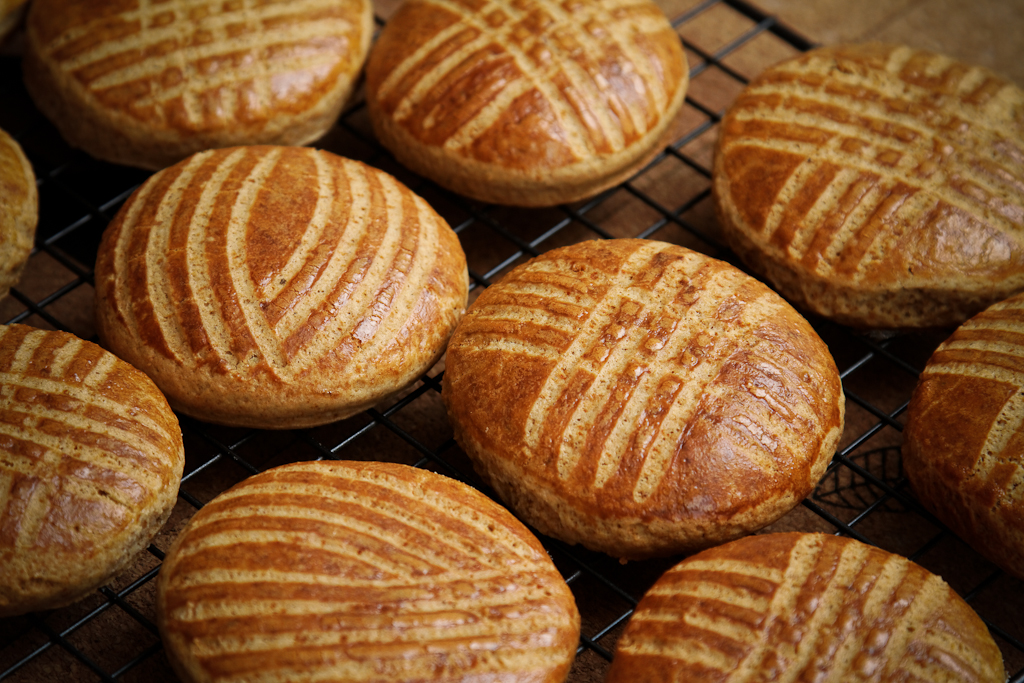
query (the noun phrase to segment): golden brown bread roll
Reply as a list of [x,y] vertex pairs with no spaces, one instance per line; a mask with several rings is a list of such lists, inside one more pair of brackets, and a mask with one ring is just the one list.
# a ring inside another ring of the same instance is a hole
[[906,559],[850,539],[821,534],[786,533],[748,537],[685,559],[659,579],[641,600],[617,646],[606,683],[667,683],[671,681],[734,683],[753,681],[812,681],[820,683],[928,681],[932,683],[1003,683],[1005,675],[1000,651],[977,614],[942,579]]
[[994,305],[965,323],[934,352],[922,374],[909,406],[903,446],[903,467],[912,487],[924,506],[984,556],[1018,578],[1024,578],[1024,293]]
[[304,144],[320,137],[332,126],[352,89],[368,50],[372,31],[372,3],[368,0],[314,0],[249,3],[238,0],[171,0],[153,4],[139,0],[34,0],[29,11],[24,72],[30,96],[70,144],[104,160],[151,169],[160,169],[204,149],[246,144]]
[[38,195],[35,176],[31,165],[18,143],[5,132],[0,129],[0,298],[6,296],[14,285],[19,281],[32,249],[38,218]]
[[983,68],[967,66],[940,55],[895,46],[855,45],[817,49],[767,70],[745,89],[722,121],[712,184],[719,216],[727,240],[747,264],[798,306],[846,324],[867,328],[912,328],[956,325],[991,304],[1024,289],[1024,91]]
[[832,456],[843,427],[844,399],[837,370],[826,346],[802,317],[766,286],[725,263],[671,244],[642,240],[586,242],[548,252],[519,267],[480,295],[457,328],[448,347],[443,394],[457,439],[481,475],[519,516],[543,533],[622,558],[636,559],[674,554],[727,541],[764,526],[791,509],[815,487]]
[[257,681],[436,682],[519,681],[562,683],[568,672],[578,644],[580,622],[573,595],[538,540],[511,514],[470,487],[428,471],[388,462],[324,462],[291,464],[259,474],[226,491],[197,513],[172,547],[158,577],[158,623],[169,660],[183,681]]
[[296,147],[238,147],[200,153],[151,177],[124,205],[103,235],[96,266],[96,321],[102,344],[149,374],[177,409],[206,421],[274,429],[327,423],[367,409],[405,388],[437,361],[466,303],[468,279],[465,257],[453,231],[425,202],[385,172],[326,152]]
[[184,463],[182,438],[176,417],[152,381],[142,373],[96,345],[66,333],[13,325],[0,327],[0,617],[63,606],[80,599],[115,576],[158,533],[174,506]]
[[671,124],[682,105],[689,74],[679,38],[656,4],[647,0],[531,0],[485,4],[437,0],[410,0],[387,22],[367,62],[367,102],[374,130],[383,144],[406,166],[454,191],[484,201],[524,206],[546,206],[588,197],[631,176],[666,144]]

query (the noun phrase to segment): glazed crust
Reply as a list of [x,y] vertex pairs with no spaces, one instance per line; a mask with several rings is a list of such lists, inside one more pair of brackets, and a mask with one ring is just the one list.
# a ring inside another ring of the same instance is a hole
[[580,622],[573,595],[538,540],[508,512],[468,486],[425,470],[390,463],[329,461],[289,465],[264,472],[223,493],[197,513],[169,551],[159,576],[157,603],[158,622],[168,658],[183,681],[194,683],[222,680],[263,682],[341,680],[351,683],[395,681],[561,683],[569,672],[579,640]]
[[693,683],[794,680],[822,683],[924,681],[935,683],[1003,683],[1005,676],[1001,653],[980,618],[942,579],[906,559],[850,539],[821,534],[788,533],[753,536],[708,550],[681,562],[660,578],[640,601],[618,645],[606,683],[668,683],[678,681]]
[[909,406],[903,446],[903,467],[915,493],[931,512],[980,553],[1012,575],[1024,579],[1024,293],[994,305],[961,326],[934,353],[921,376]]
[[367,103],[376,135],[405,166],[457,192],[483,201],[524,206],[547,206],[591,196],[630,177],[664,146],[685,94],[688,73],[679,38],[654,2],[542,0],[502,4],[484,14],[470,3],[443,0],[410,0],[387,22],[367,62]]
[[720,222],[728,242],[747,264],[797,306],[848,325],[863,328],[918,328],[956,325],[995,302],[1024,289],[1024,91],[982,68],[966,66],[939,55],[896,46],[858,45],[817,49],[767,70],[747,87],[723,119],[714,168],[713,190]]
[[36,330],[22,325],[0,326],[0,491],[0,617],[59,607],[80,599],[114,577],[160,530],[174,506],[185,461],[179,423],[161,393],[147,376],[99,347],[64,332]]
[[312,0],[297,8],[293,2],[270,2],[251,9],[238,0],[199,3],[180,0],[150,6],[115,0],[40,0],[31,4],[27,25],[28,38],[24,66],[26,85],[34,101],[70,144],[104,160],[151,169],[161,169],[201,150],[244,144],[301,145],[319,138],[332,126],[354,86],[369,47],[372,30],[372,3],[367,0]]
[[11,288],[19,281],[32,249],[38,218],[38,196],[33,169],[17,142],[4,131],[0,129],[0,298],[6,296]]
[[467,302],[468,278],[465,257],[454,231],[421,199],[386,173],[326,152],[294,147],[239,147],[200,153],[151,177],[126,203],[104,233],[96,265],[96,322],[103,345],[151,375],[175,409],[209,422],[274,429],[322,424],[347,417],[379,403],[409,385],[436,362]]
[[728,541],[772,522],[805,498],[822,476],[842,431],[845,405],[837,370],[826,346],[804,319],[767,287],[727,264],[677,246],[642,240],[611,240],[555,249],[517,268],[481,294],[458,327],[448,348],[443,394],[458,443],[473,460],[475,468],[513,510],[542,533],[629,560],[670,555]]

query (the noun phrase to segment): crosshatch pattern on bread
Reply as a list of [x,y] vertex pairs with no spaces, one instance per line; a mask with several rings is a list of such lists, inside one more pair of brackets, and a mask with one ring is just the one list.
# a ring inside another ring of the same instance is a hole
[[183,680],[350,681],[528,681],[561,683],[567,675],[578,644],[580,621],[573,595],[538,540],[507,511],[471,487],[422,469],[385,462],[325,462],[292,464],[260,473],[222,494],[196,514],[169,552],[158,579],[158,621],[169,659]]
[[374,129],[381,141],[408,167],[457,192],[486,201],[527,206],[543,206],[583,198],[624,180],[663,146],[666,134],[683,101],[689,74],[678,36],[654,2],[525,0],[521,2],[457,2],[450,0],[413,0],[404,4],[383,30],[367,63],[367,100]]
[[767,70],[747,87],[723,119],[715,164],[714,189],[720,221],[730,244],[753,270],[765,276],[784,296],[811,311],[857,327],[904,328],[956,325],[989,305],[1024,288],[1024,91],[985,69],[962,64],[940,55],[894,46],[862,45],[821,48]]
[[204,152],[154,175],[129,199],[105,232],[96,264],[97,324],[103,344],[151,375],[175,408],[209,422],[277,428],[323,424],[360,412],[400,391],[435,364],[466,304],[468,281],[465,258],[454,232],[426,203],[389,174],[323,151],[293,147],[238,147]]
[[908,409],[908,420],[904,435],[903,464],[909,482],[923,504],[976,550],[1011,574],[1024,579],[1024,293],[994,305],[962,325],[932,355],[921,376]]
[[5,297],[20,279],[33,245],[38,219],[38,193],[33,168],[18,143],[4,131],[0,129],[0,298]]
[[1003,683],[1005,675],[1001,654],[982,620],[941,578],[902,557],[847,538],[818,534],[787,533],[753,536],[708,550],[681,562],[661,577],[640,601],[620,641],[607,679],[608,683],[696,681],[740,682],[790,680],[842,683],[857,680],[888,682],[916,680],[938,683]]
[[174,506],[184,463],[182,438],[177,419],[150,378],[100,347],[63,332],[38,330],[22,325],[0,326],[0,519],[0,617],[66,605],[90,593],[121,571],[161,528]]
[[842,430],[845,404],[835,364],[823,342],[803,318],[766,286],[727,264],[677,246],[645,240],[609,240],[555,249],[519,267],[482,293],[458,327],[448,348],[443,394],[458,442],[473,460],[475,468],[513,510],[543,533],[626,559],[663,556],[720,543],[766,525],[792,508],[814,488],[831,458]]
[[27,86],[36,103],[71,144],[105,160],[152,169],[162,168],[204,149],[242,144],[304,144],[321,136],[332,125],[353,88],[369,47],[372,30],[372,3],[367,0],[314,0],[265,2],[172,0],[163,2],[102,0],[42,0],[32,3],[28,23],[28,48],[24,63]]

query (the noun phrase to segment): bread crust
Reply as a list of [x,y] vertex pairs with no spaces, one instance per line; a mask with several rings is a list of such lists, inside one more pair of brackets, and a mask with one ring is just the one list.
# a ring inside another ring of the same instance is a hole
[[150,7],[110,0],[42,0],[32,3],[27,22],[27,48],[23,63],[26,85],[36,105],[55,124],[69,144],[103,160],[157,170],[205,149],[248,144],[302,145],[321,137],[333,124],[352,91],[368,51],[373,28],[372,3],[366,0],[316,0],[297,9],[285,3],[268,3],[257,9],[247,9],[238,1],[197,3],[178,0]]
[[654,2],[532,0],[502,4],[485,14],[448,0],[414,0],[404,3],[380,34],[367,62],[367,103],[375,133],[402,164],[452,190],[482,201],[523,206],[548,206],[589,197],[629,178],[662,149],[672,135],[672,123],[681,108],[689,76],[679,38]]
[[695,550],[735,538],[768,524],[792,508],[814,488],[830,460],[842,431],[845,403],[838,374],[827,348],[806,321],[768,288],[729,265],[681,247],[642,239],[582,243],[548,252],[519,267],[480,295],[456,330],[449,345],[442,393],[457,439],[483,478],[519,516],[543,533],[621,558],[640,559]]
[[956,325],[992,303],[1024,289],[1024,91],[983,68],[964,65],[943,56],[899,46],[869,44],[820,48],[771,68],[750,83],[723,119],[714,164],[713,191],[719,220],[728,243],[746,263],[798,307],[854,327],[884,329],[928,328]]
[[156,386],[142,373],[96,345],[66,333],[13,325],[0,327],[0,374],[4,379],[0,397],[0,479],[4,493],[0,501],[0,617],[59,607],[75,602],[113,578],[149,543],[166,521],[174,505],[183,469],[184,453],[178,421]]
[[850,539],[821,534],[789,533],[753,536],[705,551],[681,562],[661,577],[640,601],[618,645],[606,683],[667,683],[677,681],[734,683],[751,680],[796,680],[832,683],[864,679],[881,683],[921,679],[937,683],[1001,683],[1006,679],[1000,651],[981,619],[942,579],[906,559]]
[[566,678],[577,648],[581,623],[572,593],[537,539],[512,515],[471,487],[428,471],[388,462],[324,462],[291,464],[256,475],[217,497],[197,513],[169,551],[158,579],[157,619],[168,658],[183,681],[321,681],[520,681],[560,683]]
[[1012,575],[1024,579],[1024,293],[987,308],[955,331],[934,353],[923,371],[909,405],[902,452],[904,470],[917,497],[934,515],[982,555]]
[[101,343],[151,375],[174,408],[208,422],[273,429],[325,424],[370,408],[404,389],[437,361],[467,302],[468,278],[465,257],[454,231],[425,202],[385,172],[326,152],[296,147],[238,147],[200,153],[150,178],[126,203],[103,235],[96,266],[96,321]]
[[0,129],[0,298],[4,297],[20,279],[31,252],[38,220],[38,195],[34,173],[31,165],[18,143],[5,132]]

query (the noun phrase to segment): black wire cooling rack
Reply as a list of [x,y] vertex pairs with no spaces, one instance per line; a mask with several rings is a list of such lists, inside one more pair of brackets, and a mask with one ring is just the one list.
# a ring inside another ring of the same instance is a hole
[[[488,286],[510,268],[545,250],[584,239],[642,236],[677,243],[736,263],[719,241],[708,188],[712,151],[721,113],[749,79],[770,64],[812,47],[808,41],[739,0],[660,0],[684,43],[691,68],[691,83],[676,141],[633,179],[586,202],[539,211],[481,205],[453,195],[402,169],[374,140],[363,104],[353,106],[318,146],[390,171],[430,202],[458,233],[467,253],[473,288]],[[154,619],[155,578],[166,548],[195,511],[225,489],[252,474],[288,462],[321,458],[389,460],[422,466],[479,485],[470,464],[453,440],[440,398],[440,363],[395,404],[329,426],[299,431],[254,431],[216,427],[182,416],[187,462],[178,503],[165,529],[124,574],[88,598],[66,609],[0,620],[0,679],[15,681],[175,681],[163,653]],[[944,577],[982,616],[1001,649],[1012,682],[1024,683],[1024,584],[999,571],[944,528],[914,500],[901,474],[899,452],[903,415],[920,369],[946,333],[882,336],[861,335],[827,322],[811,319],[840,366],[847,398],[847,426],[839,452],[814,495],[768,530],[808,530],[846,535],[906,556]],[[0,126],[20,141],[38,176],[41,210],[36,246],[22,281],[0,305],[0,320],[66,330],[94,340],[92,269],[102,230],[147,173],[100,162],[68,147],[32,104],[22,85],[18,58],[0,56]],[[617,638],[641,594],[680,557],[622,564],[609,557],[541,538],[574,592],[582,617],[583,632],[570,683],[602,681]]]

